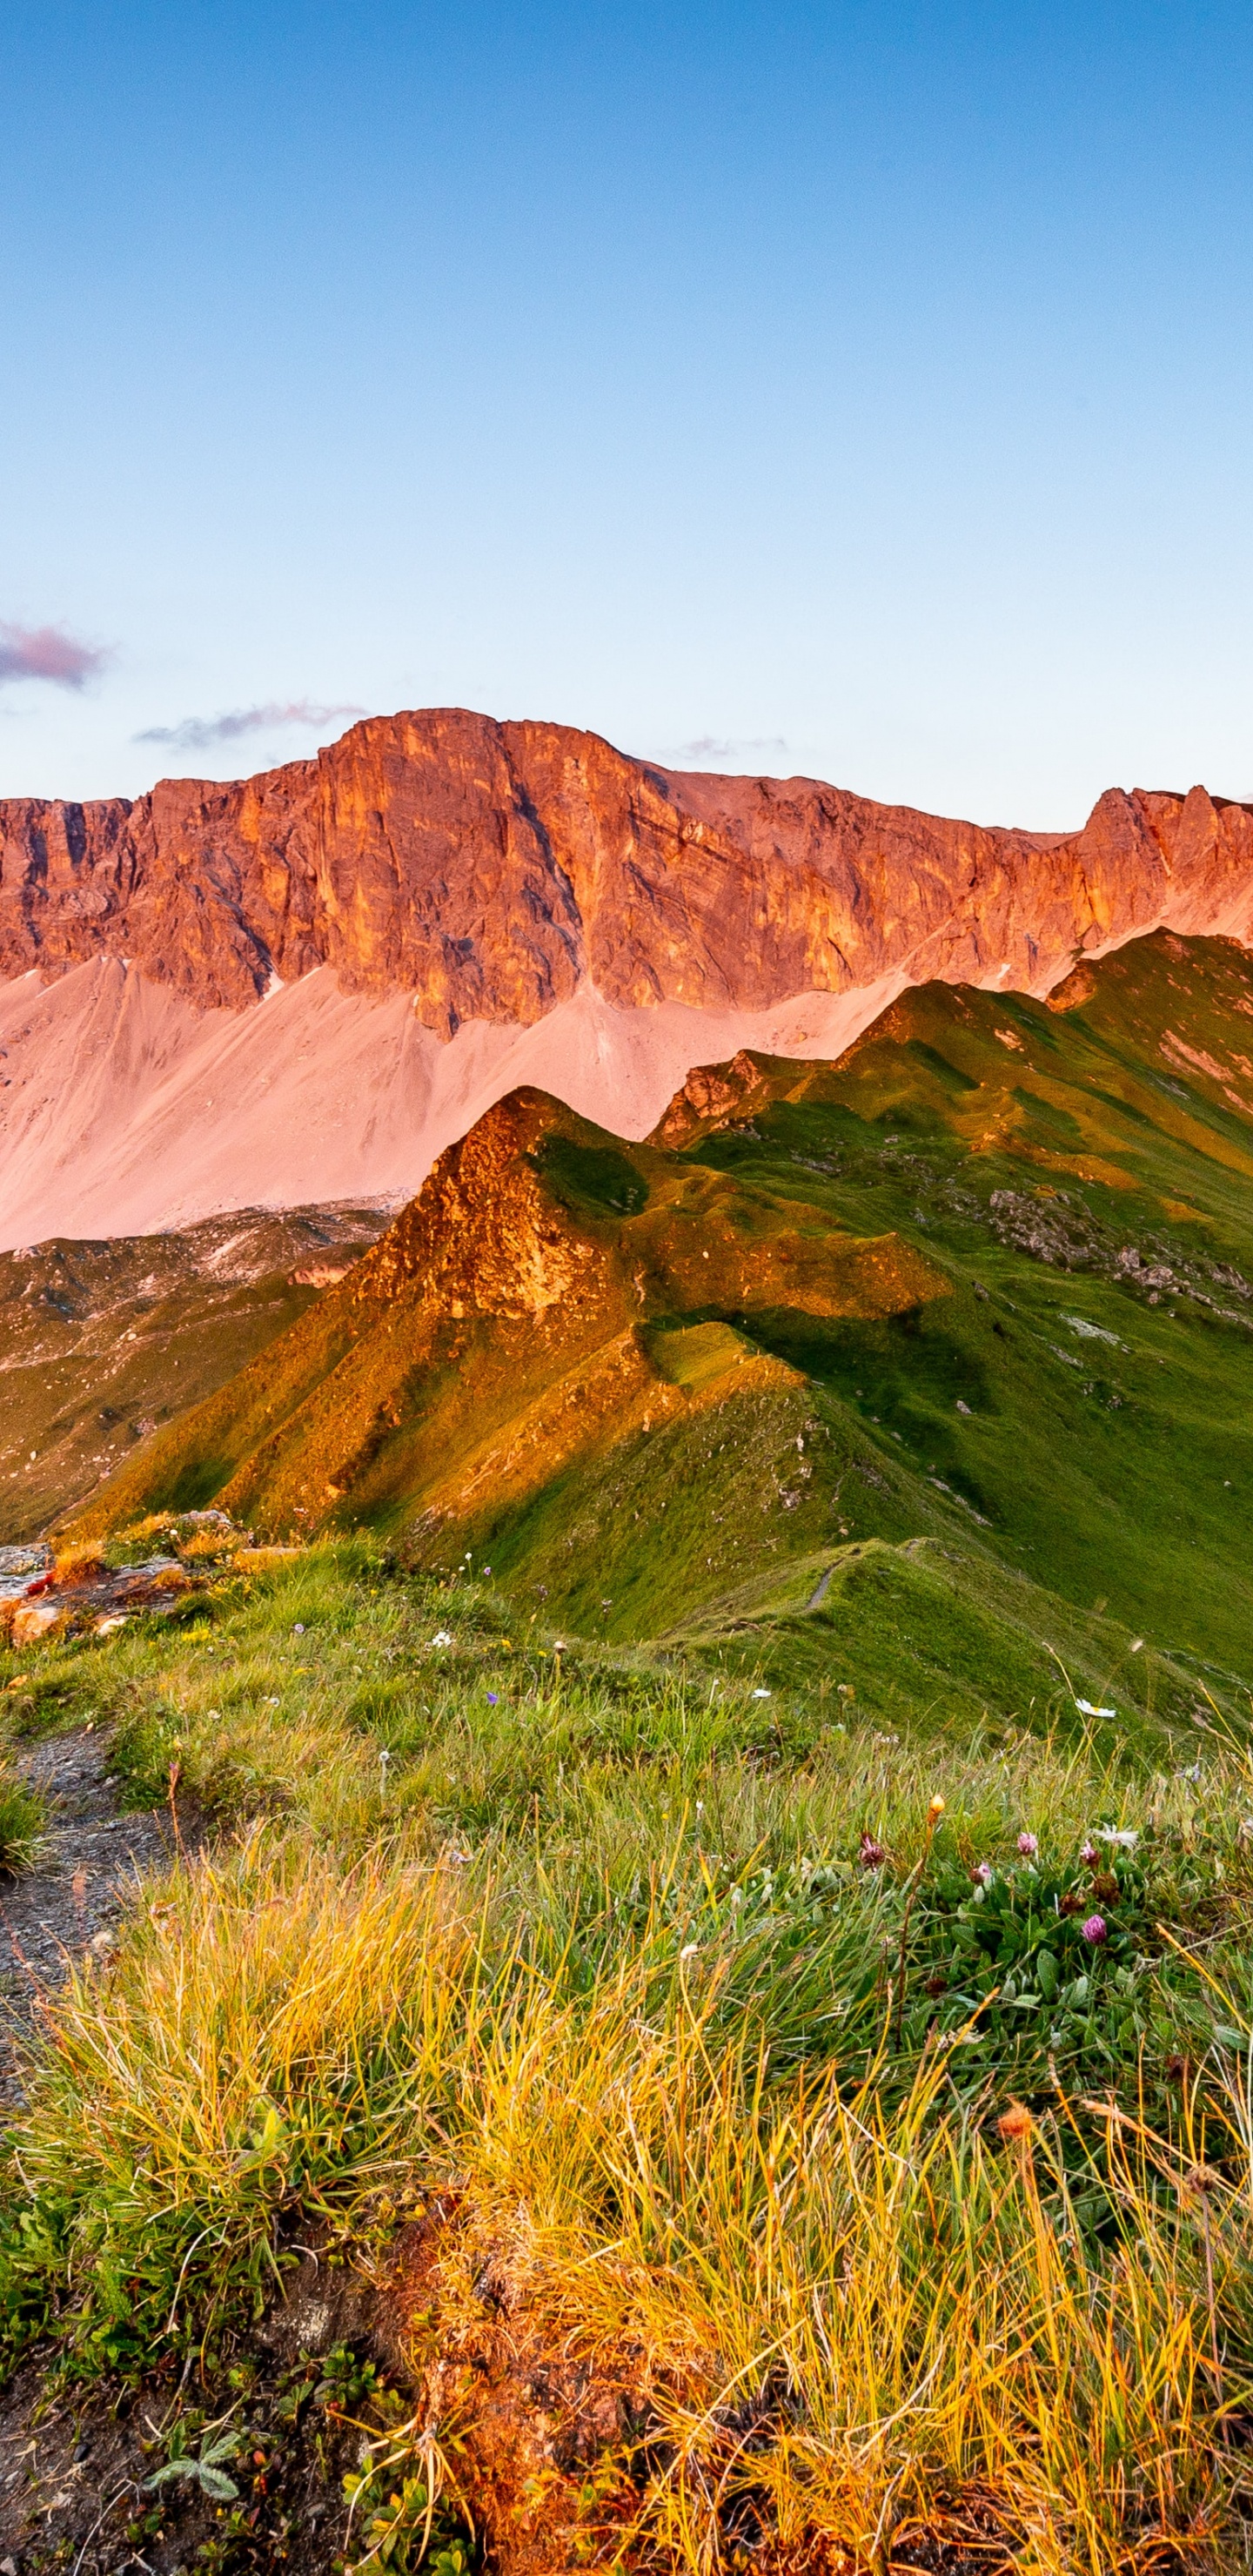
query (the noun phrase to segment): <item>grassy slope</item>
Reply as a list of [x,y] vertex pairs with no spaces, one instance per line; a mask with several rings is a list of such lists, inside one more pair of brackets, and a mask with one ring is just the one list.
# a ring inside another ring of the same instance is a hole
[[[824,1684],[866,1684],[949,1725],[1033,1716],[1082,1696],[1160,1731],[1210,1707],[1242,1711],[1253,1658],[1253,1585],[1237,1538],[1253,1489],[1249,1396],[1253,1302],[1253,1084],[1246,1073],[1253,981],[1241,950],[1156,936],[1078,973],[1052,1006],[935,986],[904,997],[836,1068],[747,1061],[729,1075],[721,1128],[679,1108],[679,1147],[620,1147],[553,1106],[544,1111],[537,1201],[596,1274],[539,1316],[451,1315],[423,1295],[425,1250],[371,1293],[335,1291],[251,1371],[142,1452],[102,1496],[97,1517],[224,1497],[264,1529],[358,1523],[404,1539],[414,1560],[439,1567],[470,1551],[521,1601],[608,1643],[685,1636],[703,1650]],[[467,1264],[476,1261],[473,1217],[459,1228]]]
[[[1198,2568],[1242,2566],[1241,2449],[1223,2445],[1215,2411],[1253,2396],[1253,2248],[1241,2160],[1250,1906],[1249,1760],[1209,1738],[1178,1777],[1091,1744],[884,1727],[874,1698],[708,1670],[700,1654],[569,1650],[479,1581],[397,1576],[360,1544],[339,1543],[217,1588],[178,1625],[142,1620],[107,1640],[0,1659],[8,1734],[86,1721],[108,1726],[132,1797],[162,1800],[170,1766],[223,1832],[214,1860],[143,1892],[111,1962],[84,1967],[48,2014],[4,2171],[0,2329],[48,2335],[72,2373],[167,2376],[142,2402],[157,2447],[196,2446],[204,2418],[236,2427],[241,2500],[224,2569],[281,2563],[247,2554],[269,2527],[266,2478],[249,2485],[252,2318],[316,2228],[381,2278],[402,2433],[380,2450],[417,2473],[433,2428],[496,2565],[553,2570],[606,2554],[635,2518],[651,2565],[693,2571],[756,2530],[782,2568],[811,2566],[815,2544],[908,2568],[974,2513],[1035,2576],[1154,2564],[1177,2539]],[[493,2389],[536,2441],[533,2477],[502,2492]],[[1182,2182],[1206,2158],[1222,2374],[1213,2374],[1200,2204]],[[557,2465],[550,2430],[563,2353],[583,2369]],[[434,2206],[423,2270],[392,2254],[398,2223]],[[181,2556],[155,2505],[134,2536],[161,2569]],[[392,2558],[353,2563],[415,2566],[422,2514]],[[1099,1902],[1111,1937],[1094,1951],[1080,1925]],[[1033,2127],[1000,2135],[1014,2099],[1030,2104]],[[493,2314],[504,2338],[470,2366]],[[1107,2092],[1128,2129],[1094,2116]]]
[[[212,1472],[287,1510],[312,1474],[344,1485],[323,1511],[374,1520],[375,1537],[325,1540],[268,1575],[223,1579],[176,1622],[0,1659],[6,1734],[92,1721],[134,1799],[192,1798],[219,1833],[213,1860],[144,1891],[110,1961],[83,1968],[45,2015],[2,2177],[0,2329],[78,2373],[145,2380],[141,2420],[193,2450],[206,2420],[240,2432],[226,2570],[282,2564],[272,2433],[252,2407],[255,2317],[316,2231],[381,2282],[395,2434],[374,2444],[350,2564],[416,2566],[433,2435],[495,2566],[533,2576],[629,2550],[674,2576],[756,2549],[783,2576],[837,2563],[904,2571],[979,2536],[1033,2576],[1250,2565],[1245,2426],[1253,2417],[1253,2046],[1249,1599],[1237,1533],[1247,1471],[1250,1130],[1238,1084],[1249,978],[1232,950],[1154,941],[1107,964],[1065,1011],[936,991],[910,997],[836,1069],[747,1065],[727,1128],[691,1119],[677,1148],[619,1149],[560,1117],[535,1140],[555,1262],[580,1246],[581,1295],[515,1319],[421,1302],[429,1242],[311,1312],[261,1366],[158,1444],[156,1491]],[[778,1295],[782,1245],[796,1242],[835,1302]],[[154,2503],[134,2536],[163,2571],[189,2555]],[[453,1235],[481,1275],[509,1268],[509,1229]],[[403,2474],[414,2479],[407,2538],[366,2548]],[[154,1495],[151,1452],[109,1496],[112,1516]],[[890,1308],[883,1247],[893,1276],[928,1286]]]

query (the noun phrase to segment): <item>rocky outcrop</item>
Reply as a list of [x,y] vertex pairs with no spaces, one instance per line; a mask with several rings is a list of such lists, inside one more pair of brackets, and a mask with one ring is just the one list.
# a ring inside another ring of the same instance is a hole
[[676,774],[620,754],[596,735],[439,709],[365,721],[316,757],[241,783],[164,782],[143,798],[74,805],[14,799],[0,805],[0,975],[55,974],[101,956],[128,960],[150,981],[174,986],[199,1008],[238,1009],[324,965],[358,994],[413,993],[417,1018],[442,1039],[470,1020],[531,1026],[589,984],[619,1011],[676,1003],[700,1010],[763,1009],[799,993],[837,994],[890,979],[995,981],[1044,992],[1073,962],[1157,925],[1246,937],[1253,919],[1253,808],[1191,793],[1108,791],[1081,830],[1065,836],[980,827],[874,803],[821,783]]

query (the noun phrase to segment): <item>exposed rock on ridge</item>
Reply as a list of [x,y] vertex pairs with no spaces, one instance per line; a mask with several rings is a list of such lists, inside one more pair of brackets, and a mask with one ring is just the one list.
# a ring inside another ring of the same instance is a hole
[[993,981],[1044,992],[1072,961],[1157,925],[1247,937],[1253,917],[1253,808],[1192,792],[1108,791],[1080,832],[1062,836],[979,827],[876,804],[822,783],[675,774],[624,756],[595,735],[438,709],[365,721],[316,757],[233,785],[165,781],[144,798],[77,805],[12,799],[0,805],[0,975],[57,973],[101,955],[130,959],[148,979],[173,984],[200,1008],[243,1008],[273,986],[329,964],[347,988],[372,995],[412,990],[419,1020],[443,1038],[471,1019],[531,1025],[588,983],[620,1010],[673,1001],[697,1008],[762,1008],[802,992],[839,993],[883,978]]
[[643,1146],[619,1154],[611,1137],[532,1089],[497,1102],[464,1138],[441,1155],[418,1196],[337,1286],[222,1391],[160,1431],[87,1504],[79,1526],[94,1532],[130,1520],[173,1487],[219,1504],[267,1535],[418,1513],[430,1524],[543,1487],[563,1462],[643,1433],[694,1403],[648,1346],[651,1324],[686,1317],[723,1347],[715,1376],[729,1374],[740,1396],[787,1387],[802,1435],[809,1399],[795,1370],[743,1343],[715,1319],[770,1308],[813,1318],[883,1318],[949,1295],[948,1276],[895,1233],[859,1237],[808,1217],[786,1193],[763,1192]]

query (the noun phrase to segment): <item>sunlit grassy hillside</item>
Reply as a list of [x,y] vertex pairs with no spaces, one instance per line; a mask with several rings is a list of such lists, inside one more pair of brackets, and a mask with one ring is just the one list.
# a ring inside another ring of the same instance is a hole
[[[904,997],[837,1067],[743,1059],[693,1077],[648,1145],[624,1145],[531,1093],[485,1119],[375,1249],[230,1384],[143,1445],[75,1526],[114,1560],[181,1552],[200,1581],[170,1612],[0,1655],[13,1860],[38,1869],[41,1811],[20,1781],[29,1746],[50,1729],[103,1737],[119,1796],[165,1810],[172,1868],[33,2011],[0,2184],[0,2333],[51,2393],[138,2401],[145,2445],[128,2543],[154,2569],[360,2571],[537,2576],[599,2564],[652,2576],[1171,2575],[1253,2568],[1253,1598],[1244,1535],[1253,1477],[1253,976],[1235,947],[1155,937],[1077,974],[1050,1005],[936,986]],[[355,2323],[331,2353],[315,2342],[347,2284]],[[212,2509],[195,2482],[225,2460],[235,2494]],[[241,1523],[295,1545],[282,1557],[240,1547]]]
[[[114,1636],[6,1659],[7,1732],[17,1750],[48,1727],[105,1727],[128,1794],[212,1826],[212,1854],[145,1888],[113,1952],[81,1963],[31,2032],[27,2102],[6,2138],[0,2325],[81,2390],[141,2382],[154,2464],[226,2438],[237,2501],[218,2508],[218,2567],[278,2566],[283,2435],[314,2388],[297,2370],[262,2447],[256,2323],[319,2248],[375,2281],[386,2382],[358,2346],[320,2395],[351,2382],[370,2448],[349,2563],[399,2571],[420,2561],[428,2495],[442,2487],[435,2538],[511,2570],[640,2558],[655,2568],[963,2565],[1055,2571],[1244,2565],[1245,2426],[1253,2399],[1249,1758],[1237,1741],[1196,1733],[1171,1763],[1074,1734],[1064,1685],[1012,1731],[883,1721],[894,1677],[849,1683],[842,1658],[745,1668],[741,1650],[654,1656],[573,1645],[475,1579],[404,1576],[361,1545],[334,1544],[260,1577],[223,1574],[174,1624],[140,1620]],[[170,2487],[141,2502],[133,2528],[150,2564],[173,2567],[181,2547]]]
[[734,1633],[756,1654],[784,1619],[798,1654],[807,1634],[856,1657],[864,1633],[886,1631],[904,1702],[943,1692],[1006,1716],[1039,1698],[1058,1656],[1076,1666],[1074,1695],[1178,1715],[1206,1687],[1221,1701],[1253,1670],[1253,1594],[1241,1532],[1252,1494],[1253,980],[1242,950],[1159,935],[1081,970],[1049,1005],[936,985],[904,997],[837,1067],[742,1061],[721,1076],[696,1076],[651,1146],[623,1146],[534,1095],[453,1154],[376,1253],[220,1395],[147,1444],[88,1510],[87,1529],[217,1498],[268,1534],[364,1525],[436,1569],[472,1553],[520,1600],[603,1640]]

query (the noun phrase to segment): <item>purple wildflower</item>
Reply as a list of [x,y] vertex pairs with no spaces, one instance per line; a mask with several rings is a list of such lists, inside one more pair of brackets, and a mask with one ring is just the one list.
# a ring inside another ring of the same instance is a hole
[[863,1830],[860,1840],[859,1860],[862,1867],[869,1870],[881,1867],[886,1859],[886,1849],[872,1836]]
[[498,1704],[498,1694],[488,1690],[486,1697],[488,1704],[493,1706]]
[[1095,1947],[1104,1943],[1109,1935],[1104,1917],[1095,1913],[1084,1921],[1081,1927],[1082,1936],[1089,1945]]
[[1017,1846],[1019,1853],[1025,1858],[1033,1858],[1037,1855],[1039,1846],[1037,1837],[1029,1831],[1024,1831],[1019,1834]]
[[1094,1865],[1100,1856],[1096,1846],[1089,1838],[1084,1843],[1080,1851],[1079,1857],[1082,1863],[1090,1867]]
[[986,1887],[991,1884],[993,1876],[992,1864],[984,1858],[975,1867],[972,1874],[973,1881]]

